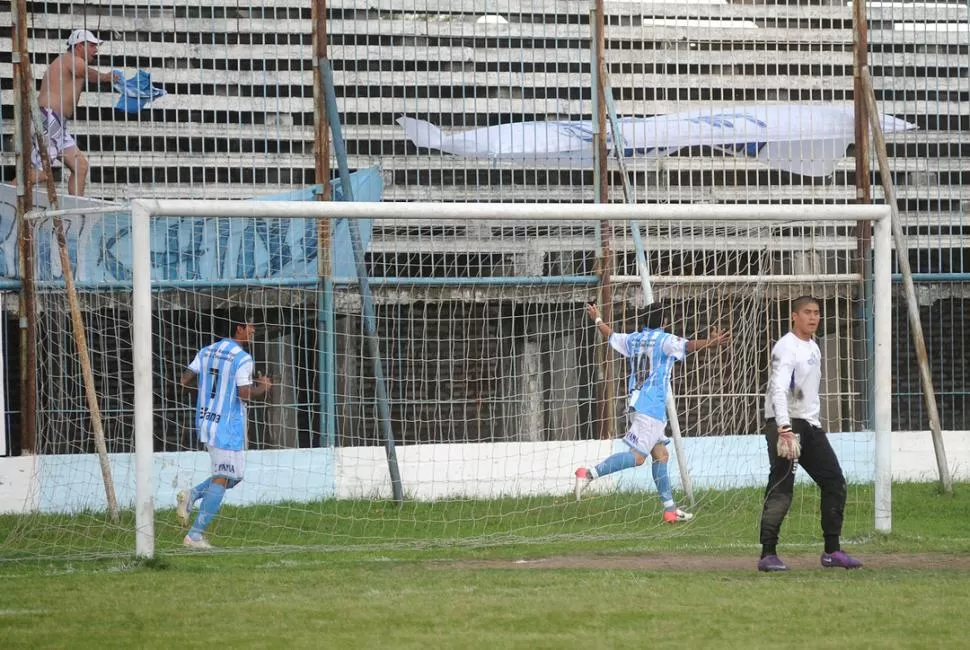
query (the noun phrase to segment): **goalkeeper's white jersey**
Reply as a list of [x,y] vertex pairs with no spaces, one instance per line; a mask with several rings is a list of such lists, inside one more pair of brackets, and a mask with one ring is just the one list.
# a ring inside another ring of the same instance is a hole
[[820,404],[819,391],[821,379],[821,355],[819,347],[814,340],[804,340],[790,332],[778,341],[772,349],[771,360],[771,371],[766,399],[765,412],[767,418],[774,418],[779,426],[790,425],[792,418],[805,419],[815,426],[820,426]]
[[198,376],[198,393],[196,422],[200,440],[208,445],[227,450],[243,450],[245,441],[246,406],[238,394],[238,387],[251,386],[254,364],[251,356],[235,341],[227,338],[201,349],[189,366],[190,370]]

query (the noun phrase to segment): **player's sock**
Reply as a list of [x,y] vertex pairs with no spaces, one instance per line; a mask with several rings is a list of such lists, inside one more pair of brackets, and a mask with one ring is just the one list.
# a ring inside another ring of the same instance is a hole
[[841,550],[840,541],[840,535],[824,535],[824,552],[830,554]]
[[190,490],[190,504],[194,505],[196,501],[203,497],[211,482],[212,478],[211,476],[204,481]]
[[631,450],[615,454],[607,458],[595,467],[595,477],[601,477],[619,471],[634,467],[636,466],[636,458]]
[[202,498],[202,502],[196,520],[188,534],[193,539],[198,539],[209,525],[220,509],[222,501],[226,491],[226,487],[216,482],[211,482]]
[[676,505],[673,499],[672,490],[667,468],[667,463],[655,461],[652,464],[652,475],[665,511],[671,512],[676,510]]
[[763,544],[762,549],[761,558],[763,558],[772,555],[777,555],[777,548],[776,544]]

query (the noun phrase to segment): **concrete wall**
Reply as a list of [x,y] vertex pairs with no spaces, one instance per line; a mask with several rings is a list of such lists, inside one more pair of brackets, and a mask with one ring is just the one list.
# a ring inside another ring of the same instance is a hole
[[[407,497],[421,500],[569,495],[576,467],[595,463],[623,445],[618,441],[540,442],[413,445],[397,449],[402,478]],[[383,446],[249,452],[245,481],[227,494],[226,503],[234,505],[288,501],[302,502],[334,498],[347,499],[388,498],[390,492]],[[0,458],[0,512],[11,513],[30,511],[65,512],[103,508],[103,491],[97,458],[93,455]],[[727,436],[686,439],[684,448],[695,489],[760,487],[768,474],[762,436]],[[209,473],[208,456],[203,452],[156,453],[154,475],[156,508],[173,508],[176,492],[202,480]],[[897,432],[893,434],[893,480],[932,482],[938,476],[929,432]],[[874,445],[872,433],[829,434],[849,482],[872,482]],[[970,480],[970,431],[953,431],[944,433],[948,460],[954,480]],[[593,490],[654,490],[649,466],[616,474],[593,485]],[[126,508],[133,503],[135,482],[133,458],[130,454],[112,455],[112,467],[119,502]],[[675,487],[680,483],[675,456],[670,465]],[[802,471],[799,480],[808,480]]]

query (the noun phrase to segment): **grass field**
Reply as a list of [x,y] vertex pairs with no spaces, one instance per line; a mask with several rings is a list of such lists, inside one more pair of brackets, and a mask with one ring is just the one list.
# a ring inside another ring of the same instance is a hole
[[[159,560],[143,564],[121,554],[93,560],[25,559],[24,545],[56,544],[71,549],[124,547],[131,537],[115,528],[108,537],[96,533],[99,518],[0,517],[0,648],[200,647],[204,646],[346,648],[557,648],[577,644],[593,647],[840,648],[964,647],[970,598],[970,484],[957,484],[954,496],[941,496],[932,484],[894,485],[894,533],[884,536],[871,533],[871,518],[850,515],[845,545],[868,564],[861,571],[823,570],[818,565],[817,503],[812,489],[800,489],[783,537],[783,556],[794,568],[786,575],[757,574],[757,493],[731,495],[733,506],[674,529],[655,526],[653,516],[631,516],[646,505],[634,495],[612,495],[580,503],[534,501],[532,509],[513,508],[513,501],[449,505],[409,504],[380,517],[384,504],[357,502],[322,505],[281,523],[279,508],[229,510],[212,538],[223,550],[200,555],[181,552],[170,512],[159,513]],[[243,550],[240,540],[260,543],[272,550]],[[432,541],[444,535],[456,543],[440,546]],[[461,506],[463,528],[453,517]]]

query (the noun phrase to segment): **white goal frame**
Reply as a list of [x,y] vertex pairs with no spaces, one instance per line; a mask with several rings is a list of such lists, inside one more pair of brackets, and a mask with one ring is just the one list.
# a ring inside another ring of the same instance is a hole
[[[473,204],[451,203],[446,205],[453,217],[473,221],[503,219],[542,221],[587,221],[606,220],[651,222],[656,220],[759,221],[778,223],[824,221],[851,224],[862,221],[873,221],[874,395],[873,426],[875,442],[875,529],[882,532],[891,531],[891,257],[892,253],[891,208],[887,205],[746,205],[590,204]],[[144,558],[154,557],[153,434],[153,381],[150,243],[150,220],[155,217],[350,218],[433,220],[441,217],[441,203],[269,202],[218,200],[158,200],[138,199],[131,202],[131,219],[133,302],[134,424],[136,484],[136,556]]]

